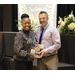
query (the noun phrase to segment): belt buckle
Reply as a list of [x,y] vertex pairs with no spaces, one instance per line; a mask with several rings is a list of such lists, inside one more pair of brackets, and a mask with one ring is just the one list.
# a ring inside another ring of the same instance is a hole
[[47,56],[46,57],[47,59]]

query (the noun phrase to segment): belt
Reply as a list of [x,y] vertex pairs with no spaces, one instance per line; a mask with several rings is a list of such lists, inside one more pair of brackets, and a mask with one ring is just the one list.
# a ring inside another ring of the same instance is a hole
[[46,56],[41,57],[44,58],[45,58],[56,55],[58,54],[52,54],[54,55]]

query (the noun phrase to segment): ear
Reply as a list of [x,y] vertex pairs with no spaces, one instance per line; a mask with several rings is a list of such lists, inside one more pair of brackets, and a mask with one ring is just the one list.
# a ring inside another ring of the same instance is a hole
[[46,19],[49,20],[49,18]]

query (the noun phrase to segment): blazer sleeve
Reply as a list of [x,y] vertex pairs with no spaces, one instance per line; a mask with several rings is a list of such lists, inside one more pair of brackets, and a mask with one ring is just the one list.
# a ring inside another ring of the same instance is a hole
[[14,40],[14,51],[17,55],[18,56],[22,58],[27,58],[29,60],[33,60],[33,54],[27,53],[27,51],[23,50],[23,38],[21,33],[17,33]]

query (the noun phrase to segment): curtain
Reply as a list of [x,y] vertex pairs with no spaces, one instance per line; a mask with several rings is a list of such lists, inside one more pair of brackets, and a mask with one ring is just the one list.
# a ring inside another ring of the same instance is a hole
[[0,6],[0,31],[3,31],[3,6]]
[[14,21],[16,20],[14,19],[18,20],[18,4],[12,4],[12,30],[13,32],[18,31],[18,27],[15,26],[19,23]]
[[75,17],[75,4],[57,4],[57,26],[58,24],[59,16],[63,18],[64,16],[68,16],[68,14],[70,14],[73,9],[73,13]]
[[[61,35],[61,47],[58,51],[58,54],[59,62],[62,62],[71,64],[75,64],[75,59],[74,61],[75,53],[75,45],[74,47],[75,43],[75,40],[74,42],[75,35],[70,35],[72,36],[68,35]],[[64,16],[68,16],[71,12],[73,9],[73,13],[75,17],[75,9],[74,11],[75,7],[75,4],[58,4],[57,7],[57,23],[58,23],[59,17],[59,16],[63,18]],[[72,46],[72,44],[73,44],[73,45]],[[57,25],[58,25],[58,24],[57,24]]]

